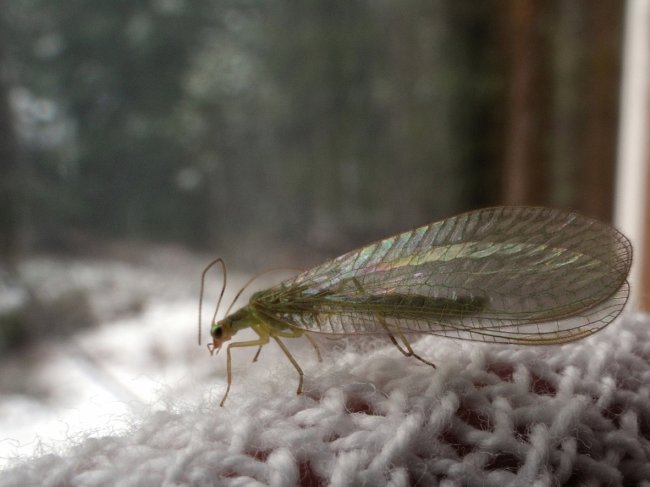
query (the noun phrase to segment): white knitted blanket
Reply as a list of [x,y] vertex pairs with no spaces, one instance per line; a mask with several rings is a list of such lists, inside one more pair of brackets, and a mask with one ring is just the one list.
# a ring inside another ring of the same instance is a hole
[[224,408],[218,407],[225,385],[225,355],[210,358],[206,351],[196,352],[197,372],[164,392],[163,408],[152,407],[124,433],[109,436],[87,437],[47,455],[17,462],[0,474],[0,486],[156,486],[160,485],[235,486],[361,486],[460,486],[637,485],[650,487],[650,316],[629,314],[592,337],[568,345],[547,347],[495,346],[428,337],[413,342],[415,350],[438,365],[436,370],[402,354],[386,341],[349,338],[337,341],[320,340],[323,362],[319,364],[305,339],[287,341],[305,371],[305,394],[296,396],[297,374],[275,345],[266,346],[257,364],[249,363],[254,350],[236,350],[233,354],[234,369],[233,388]]

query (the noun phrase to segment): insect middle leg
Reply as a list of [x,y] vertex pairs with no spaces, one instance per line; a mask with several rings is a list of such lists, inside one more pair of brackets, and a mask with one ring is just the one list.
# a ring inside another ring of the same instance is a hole
[[[278,337],[293,338],[301,337],[305,332],[302,330],[290,328],[285,330],[280,330],[274,329],[270,335],[277,343],[299,374],[299,383],[297,391],[298,396],[302,392],[304,373],[298,363],[285,345]],[[310,343],[315,346],[313,342],[309,339]],[[316,347],[319,359],[321,358]]]
[[[436,368],[435,364],[432,363],[423,358],[416,353],[415,353],[410,344],[406,338],[401,332],[391,331],[388,325],[385,321],[382,316],[377,316],[379,323],[383,326],[386,331],[388,336],[391,341],[398,349],[401,353],[408,357],[413,357],[422,362],[434,368]],[[399,344],[393,333],[397,334],[406,349],[405,351]]]

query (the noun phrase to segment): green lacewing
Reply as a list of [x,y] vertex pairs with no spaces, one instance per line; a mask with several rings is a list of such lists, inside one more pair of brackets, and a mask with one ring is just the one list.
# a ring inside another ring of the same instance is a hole
[[434,364],[415,353],[407,337],[419,334],[429,334],[465,340],[524,345],[559,344],[587,337],[613,321],[624,308],[629,292],[627,279],[632,259],[632,247],[628,239],[614,227],[571,211],[537,207],[492,207],[469,212],[411,230],[370,244],[298,274],[268,289],[253,294],[248,304],[230,315],[230,310],[245,287],[238,294],[222,320],[216,318],[226,285],[225,266],[222,259],[215,260],[202,272],[199,308],[199,342],[204,279],[208,270],[218,262],[225,276],[211,327],[212,343],[207,346],[213,355],[240,330],[251,327],[258,339],[230,343],[227,347],[227,386],[221,405],[226,401],[232,383],[231,350],[237,347],[259,347],[253,361],[257,359],[262,347],[272,339],[278,344],[299,375],[298,395],[302,390],[304,373],[281,339],[305,336],[319,353],[311,334],[335,336],[385,335],[405,356],[411,356],[435,368]]

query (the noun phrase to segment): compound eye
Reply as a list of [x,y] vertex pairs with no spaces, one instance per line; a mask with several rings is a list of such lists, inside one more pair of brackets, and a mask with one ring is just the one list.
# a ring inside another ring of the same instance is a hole
[[222,337],[223,333],[223,328],[220,326],[213,329],[211,335],[212,333],[213,338],[219,339]]

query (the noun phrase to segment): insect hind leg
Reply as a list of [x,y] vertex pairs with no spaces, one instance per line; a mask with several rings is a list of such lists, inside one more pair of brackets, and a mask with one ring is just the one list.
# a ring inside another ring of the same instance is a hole
[[392,334],[388,336],[398,349],[406,356],[411,356],[420,361],[434,368],[436,368],[435,364],[425,359],[416,353],[414,351],[405,336],[400,333],[399,336],[404,345],[407,350],[406,353],[400,346]]
[[[380,324],[384,327],[388,336],[391,341],[402,354],[408,357],[413,357],[418,360],[434,368],[436,368],[435,364],[423,358],[416,353],[415,353],[406,337],[402,333],[391,331],[388,325],[382,317],[378,316],[378,320]],[[404,346],[406,350],[402,348],[393,334],[393,332],[397,334]]]
[[[408,357],[413,357],[422,362],[436,369],[436,365],[428,361],[415,353],[405,336],[401,332],[392,331],[382,316],[376,315],[379,322],[384,328],[391,341],[398,349],[401,353]],[[363,287],[356,277],[352,277],[351,282],[360,293],[365,294],[365,291]],[[397,334],[406,349],[405,351],[399,344],[393,333]]]
[[304,336],[310,343],[314,349],[317,356],[318,361],[322,363],[322,358],[320,352],[320,351],[316,342],[307,332]]

